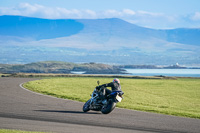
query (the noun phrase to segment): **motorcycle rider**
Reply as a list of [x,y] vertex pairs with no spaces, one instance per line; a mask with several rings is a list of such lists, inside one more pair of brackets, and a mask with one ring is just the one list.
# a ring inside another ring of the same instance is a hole
[[[102,96],[105,97],[111,93],[113,91],[121,91],[121,89],[120,80],[116,78],[114,79],[113,80],[113,81],[109,83],[101,85],[96,87],[97,90],[102,92]],[[107,87],[111,87],[112,91],[106,88]]]

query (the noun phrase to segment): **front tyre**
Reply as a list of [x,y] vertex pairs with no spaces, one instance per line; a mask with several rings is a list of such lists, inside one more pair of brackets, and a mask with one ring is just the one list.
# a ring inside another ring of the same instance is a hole
[[90,103],[90,98],[83,106],[83,112],[87,112],[91,109],[89,109]]
[[113,102],[113,100],[110,100],[107,105],[104,105],[101,110],[102,113],[104,114],[108,114],[109,113],[115,108],[116,104],[117,103]]

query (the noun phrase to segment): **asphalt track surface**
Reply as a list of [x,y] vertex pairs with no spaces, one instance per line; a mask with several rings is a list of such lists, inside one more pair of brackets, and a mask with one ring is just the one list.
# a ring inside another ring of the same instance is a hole
[[104,132],[113,133],[145,133],[149,132],[178,133],[190,132],[191,133],[200,133],[200,119],[196,119],[179,117],[136,111],[116,108],[111,114],[105,115],[98,112],[91,111],[87,113],[82,113],[82,107],[84,103],[68,100],[59,99],[42,95],[37,94],[26,90],[20,87],[20,84],[32,80],[37,80],[33,78],[0,78],[0,129],[12,129],[32,131],[54,132],[59,133],[100,133]]

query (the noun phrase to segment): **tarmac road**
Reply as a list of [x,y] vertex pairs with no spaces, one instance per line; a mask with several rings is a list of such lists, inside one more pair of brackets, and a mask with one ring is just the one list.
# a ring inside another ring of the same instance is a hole
[[13,129],[33,131],[53,132],[62,133],[70,133],[74,132],[81,133],[100,133],[104,132],[121,133],[138,133],[155,132],[178,133],[186,132],[195,133],[200,133],[200,119],[197,119],[178,117],[158,114],[142,112],[116,108],[111,114],[105,115],[99,112],[95,112],[91,111],[87,113],[82,113],[82,107],[84,103],[68,100],[59,99],[37,94],[23,89],[19,85],[22,83],[32,80],[37,80],[33,78],[0,78],[0,129]]

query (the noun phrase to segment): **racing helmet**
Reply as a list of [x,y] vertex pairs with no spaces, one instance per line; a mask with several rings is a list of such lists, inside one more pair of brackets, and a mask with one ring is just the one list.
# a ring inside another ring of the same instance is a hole
[[114,81],[112,82],[116,82],[120,84],[120,80],[116,78],[112,80]]

